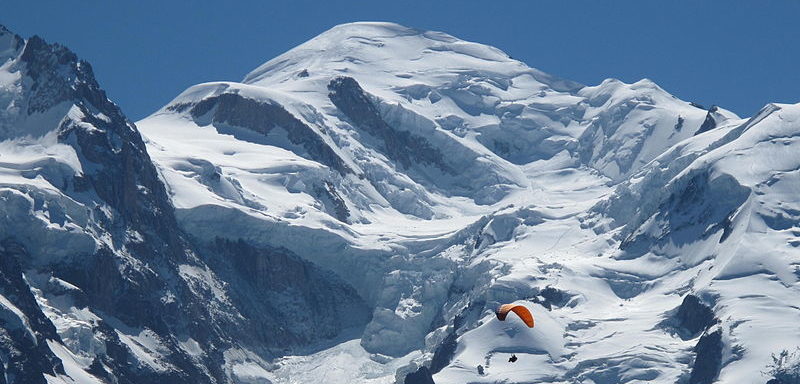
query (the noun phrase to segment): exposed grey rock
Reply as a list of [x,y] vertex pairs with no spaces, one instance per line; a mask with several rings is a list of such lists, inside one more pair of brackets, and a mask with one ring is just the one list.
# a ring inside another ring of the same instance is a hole
[[537,296],[532,299],[532,301],[540,304],[549,310],[550,310],[554,307],[562,307],[566,305],[573,296],[567,292],[551,286],[547,286],[541,290]]
[[704,121],[701,125],[699,129],[695,133],[695,135],[706,132],[713,129],[717,127],[717,122],[715,118],[715,114],[717,113],[718,109],[717,105],[712,105],[709,109]]
[[711,384],[718,375],[721,367],[722,351],[724,346],[722,342],[722,331],[718,327],[716,330],[703,335],[694,349],[696,356],[692,369],[689,384]]
[[[311,128],[295,117],[280,105],[264,103],[232,93],[223,93],[222,95],[206,98],[190,108],[191,114],[197,120],[208,119],[215,123],[222,123],[243,128],[265,135],[278,127],[285,130],[291,143],[300,146],[306,150],[301,154],[330,167],[343,175],[353,172],[327,143]],[[180,104],[171,108],[178,111],[190,107]]]
[[793,351],[787,350],[786,349],[776,354],[772,354],[772,362],[767,366],[768,370],[764,373],[772,378],[766,384],[800,384],[800,346]]
[[679,131],[682,129],[685,122],[685,121],[684,117],[680,116],[679,116],[675,126],[675,130],[678,131]]
[[325,206],[327,211],[332,213],[332,215],[342,222],[347,222],[350,215],[350,212],[346,205],[345,201],[337,191],[333,183],[326,180],[322,186],[317,186],[314,188],[314,192],[318,198],[322,201]]
[[344,115],[357,127],[364,130],[383,142],[382,151],[391,159],[397,162],[407,169],[411,168],[413,164],[421,164],[435,166],[447,173],[453,174],[454,172],[446,162],[441,151],[430,144],[425,138],[417,136],[407,131],[399,130],[386,123],[381,116],[378,109],[354,78],[346,77],[337,77],[328,84],[329,98]]
[[355,290],[332,273],[302,259],[287,249],[256,247],[241,240],[235,241],[216,238],[204,253],[209,264],[223,281],[227,281],[232,299],[248,321],[241,325],[247,328],[243,333],[254,339],[251,343],[264,346],[279,351],[305,345],[318,340],[334,337],[347,328],[362,327],[369,321],[371,314],[370,309]]
[[0,306],[0,361],[3,362],[0,375],[4,380],[8,379],[10,383],[21,383],[42,384],[46,383],[45,375],[65,374],[62,363],[48,348],[47,341],[61,342],[54,326],[41,311],[24,277],[18,261],[29,257],[23,246],[9,239],[0,242],[0,294],[9,300],[23,315],[24,319],[17,317],[13,312],[5,313],[4,307]]
[[687,338],[691,338],[703,331],[718,321],[710,307],[701,302],[697,296],[689,294],[684,299],[675,316],[679,327],[684,330]]
[[430,370],[432,374],[437,373],[449,365],[453,358],[457,347],[457,336],[454,329],[452,332],[448,333],[444,340],[439,345],[434,352],[434,354],[430,364]]
[[[206,381],[213,382],[223,380],[224,374],[202,365],[220,366],[211,352],[200,365],[176,344],[174,336],[188,334],[203,345],[225,345],[223,335],[218,331],[208,331],[212,318],[204,299],[197,297],[177,271],[180,264],[199,266],[187,250],[192,249],[179,230],[165,189],[146,151],[143,140],[135,127],[97,84],[90,65],[65,48],[35,37],[29,39],[20,57],[21,69],[29,80],[24,91],[29,101],[28,113],[42,113],[67,102],[80,111],[53,122],[60,142],[74,147],[82,164],[83,173],[63,184],[62,193],[95,210],[95,230],[105,232],[112,242],[111,246],[102,246],[93,254],[71,260],[53,260],[47,265],[28,265],[23,263],[22,268],[36,268],[81,289],[62,295],[98,313],[107,314],[114,324],[101,321],[95,332],[97,338],[104,340],[104,353],[97,356],[94,372],[110,381],[145,383]],[[149,329],[161,337],[168,349],[165,353],[170,365],[177,369],[159,372],[137,364],[133,353],[119,338],[114,329],[119,327]],[[167,291],[174,295],[175,300],[165,302],[162,298]],[[131,241],[128,233],[137,233],[142,240]],[[100,209],[105,204],[114,212],[110,216]],[[42,286],[44,295],[54,294]],[[104,365],[112,369],[100,369]]]
[[422,365],[418,370],[407,375],[404,380],[404,384],[435,384],[432,377],[432,374],[428,368]]

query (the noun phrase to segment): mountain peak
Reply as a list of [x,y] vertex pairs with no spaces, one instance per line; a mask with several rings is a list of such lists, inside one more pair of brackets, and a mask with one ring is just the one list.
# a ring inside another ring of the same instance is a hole
[[322,33],[321,35],[337,32],[339,33],[343,32],[348,34],[368,36],[393,35],[412,35],[425,33],[425,31],[409,27],[396,23],[390,22],[368,21],[360,21],[356,22],[345,23],[337,25]]
[[400,37],[419,36],[426,39],[444,42],[458,42],[463,40],[444,32],[427,30],[410,27],[391,22],[361,21],[359,22],[344,23],[335,26],[317,36],[314,40],[321,38],[330,36],[343,37],[355,37],[379,39],[384,38]]
[[73,105],[87,105],[92,110],[103,111],[104,116],[113,120],[126,121],[118,107],[108,99],[104,91],[99,87],[90,64],[82,60],[68,48],[56,43],[49,43],[37,35],[24,39],[3,27],[0,31],[0,87],[10,90],[8,96],[0,102],[0,138],[4,139],[27,136],[40,137],[59,128],[59,120],[53,118],[66,115]]
[[344,75],[355,78],[368,89],[395,89],[422,84],[433,88],[461,84],[470,79],[492,79],[496,82],[511,85],[512,79],[526,76],[533,81],[525,87],[533,92],[545,89],[574,92],[582,85],[555,77],[530,67],[492,46],[462,40],[442,32],[420,30],[386,22],[358,22],[339,25],[330,29],[258,67],[244,78],[244,83],[268,87],[289,92],[304,92],[324,90],[325,84],[335,77]]

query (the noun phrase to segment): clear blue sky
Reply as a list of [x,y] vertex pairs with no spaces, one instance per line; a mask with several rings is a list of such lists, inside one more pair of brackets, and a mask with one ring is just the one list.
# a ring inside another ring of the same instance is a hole
[[482,1],[227,1],[62,1],[10,0],[0,5],[0,22],[24,37],[37,34],[50,41],[62,43],[92,63],[100,84],[134,121],[156,110],[190,85],[211,80],[241,80],[246,73],[269,59],[335,25],[353,21],[391,21],[418,28],[444,31],[461,38],[496,46],[508,54],[546,72],[586,84],[596,84],[610,76],[630,83],[646,76],[680,98],[706,105],[717,104],[748,117],[768,102],[800,103],[800,0],[769,1]]

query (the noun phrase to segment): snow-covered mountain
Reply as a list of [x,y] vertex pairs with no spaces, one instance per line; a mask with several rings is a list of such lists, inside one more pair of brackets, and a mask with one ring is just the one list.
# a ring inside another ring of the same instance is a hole
[[[599,383],[655,382],[662,383],[767,382],[773,355],[800,347],[800,199],[800,151],[800,105],[769,105],[748,120],[716,106],[708,109],[678,99],[647,79],[629,85],[614,79],[589,87],[540,72],[492,47],[388,23],[355,23],[338,26],[258,67],[241,81],[193,85],[157,112],[133,125],[105,95],[91,76],[91,68],[63,47],[0,32],[0,152],[3,255],[0,266],[0,354],[5,382],[435,383]],[[504,302],[525,303],[537,317],[534,330],[515,320],[497,321],[492,310]]]
[[[286,349],[337,334],[368,319],[368,309],[356,292],[331,273],[314,266],[285,249],[258,247],[222,239],[198,250],[177,227],[173,207],[137,129],[105,95],[94,79],[91,67],[62,46],[51,45],[36,37],[24,40],[3,28],[0,32],[0,133],[0,241],[0,383],[101,383],[225,382],[254,361],[281,353]],[[312,318],[321,313],[327,321],[315,327],[298,325],[297,319]]]

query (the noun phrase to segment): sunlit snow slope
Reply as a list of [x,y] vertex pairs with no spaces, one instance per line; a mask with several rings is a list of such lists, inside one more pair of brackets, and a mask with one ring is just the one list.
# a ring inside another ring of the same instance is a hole
[[[612,79],[590,88],[540,72],[489,46],[466,42],[443,33],[416,30],[390,23],[356,23],[338,26],[255,69],[240,83],[220,82],[195,85],[153,115],[137,123],[171,193],[182,227],[199,237],[218,236],[286,248],[336,273],[356,288],[374,308],[372,319],[360,335],[360,346],[348,341],[318,354],[281,359],[264,377],[279,383],[325,375],[327,382],[415,382],[431,374],[436,383],[497,382],[656,382],[661,383],[766,382],[771,355],[800,346],[800,250],[800,211],[795,194],[800,189],[798,143],[800,106],[770,105],[747,121],[715,106],[707,110],[674,97],[647,79],[629,85]],[[491,311],[503,302],[521,302],[533,309],[538,325],[531,331],[518,321],[498,322]],[[516,363],[506,361],[512,352],[521,359]]]
[[[218,236],[287,248],[331,270],[353,285],[374,308],[372,319],[360,335],[360,347],[348,341],[319,354],[282,359],[265,376],[277,383],[324,375],[329,382],[414,382],[431,374],[437,383],[496,382],[657,382],[661,383],[766,382],[771,355],[800,345],[800,285],[798,182],[798,107],[770,105],[747,121],[715,106],[707,110],[674,97],[647,79],[629,85],[612,79],[590,88],[542,73],[489,46],[463,41],[443,33],[420,31],[389,23],[357,23],[338,26],[255,69],[240,83],[210,83],[193,86],[156,113],[138,124],[171,192],[182,226],[201,237]],[[503,302],[526,303],[538,319],[533,331],[514,321],[498,322],[491,311]],[[516,364],[506,361],[512,352],[521,358]]]
[[[773,355],[800,347],[800,150],[800,105],[769,105],[747,120],[716,106],[709,109],[677,99],[647,79],[631,84],[611,79],[590,87],[544,74],[492,47],[388,23],[357,23],[338,26],[258,67],[241,81],[196,84],[134,127],[97,87],[86,64],[57,46],[0,31],[0,204],[4,210],[0,256],[0,378],[12,383],[31,376],[42,382],[391,383],[767,383]],[[500,323],[492,312],[500,303],[526,304],[537,319],[532,330],[513,316]],[[40,72],[59,87],[34,86]]]

